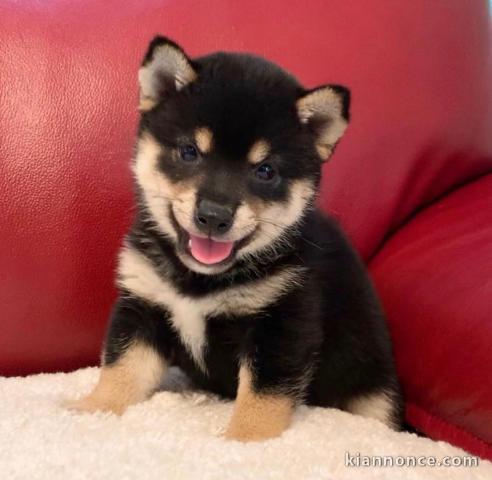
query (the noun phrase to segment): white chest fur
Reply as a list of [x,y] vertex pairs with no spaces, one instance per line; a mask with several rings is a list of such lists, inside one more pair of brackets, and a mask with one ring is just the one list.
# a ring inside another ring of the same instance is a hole
[[198,298],[193,298],[183,295],[174,288],[173,284],[158,274],[149,259],[136,249],[126,246],[120,253],[118,270],[120,286],[137,296],[154,304],[164,307],[171,314],[171,322],[198,366],[205,371],[203,353],[206,340],[206,320],[209,316],[222,314],[237,315],[252,314],[260,311],[273,302],[294,284],[298,281],[300,270],[296,267],[286,268],[274,275],[241,286],[231,286],[219,292]]

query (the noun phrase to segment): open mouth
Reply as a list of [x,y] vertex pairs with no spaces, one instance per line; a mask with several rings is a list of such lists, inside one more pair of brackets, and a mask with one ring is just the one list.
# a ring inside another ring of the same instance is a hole
[[213,265],[224,262],[232,257],[234,248],[236,242],[230,241],[217,241],[209,237],[200,237],[187,232],[189,237],[187,246],[188,252],[195,260],[206,265]]
[[201,264],[209,266],[222,265],[227,264],[233,260],[237,251],[253,240],[256,229],[246,236],[236,241],[222,241],[207,237],[198,236],[187,231],[181,228],[182,244],[186,253],[192,257],[196,261]]
[[223,241],[208,237],[196,235],[188,231],[179,224],[171,208],[170,214],[172,222],[178,233],[179,238],[180,248],[183,251],[197,262],[203,265],[209,266],[224,265],[229,263],[234,257],[237,251],[251,241],[255,233],[256,229],[244,237],[235,241]]

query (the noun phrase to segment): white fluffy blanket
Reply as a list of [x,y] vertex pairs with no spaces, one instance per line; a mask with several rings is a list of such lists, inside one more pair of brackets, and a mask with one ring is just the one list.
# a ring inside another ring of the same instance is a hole
[[199,392],[181,392],[161,391],[148,401],[130,408],[121,418],[109,414],[81,415],[64,410],[59,404],[63,399],[87,392],[96,381],[98,369],[90,368],[67,374],[46,374],[21,378],[0,378],[0,479],[41,479],[45,480],[70,479],[146,480],[217,479],[285,480],[334,479],[340,480],[397,479],[492,479],[492,464],[482,460],[478,467],[365,467],[347,466],[346,454],[366,456],[428,456],[441,460],[446,456],[462,456],[466,453],[443,442],[435,442],[406,433],[395,433],[378,423],[335,410],[303,407],[297,412],[292,427],[280,438],[266,442],[244,444],[226,441],[219,436],[228,421],[232,404]]

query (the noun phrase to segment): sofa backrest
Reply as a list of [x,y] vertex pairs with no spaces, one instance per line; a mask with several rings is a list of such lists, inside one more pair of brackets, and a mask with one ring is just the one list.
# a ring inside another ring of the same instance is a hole
[[371,256],[386,236],[414,211],[455,186],[491,170],[492,152],[489,49],[487,1],[374,0],[369,4],[348,0],[296,2],[250,0],[246,2],[173,0],[52,0],[48,2],[3,0],[0,5],[0,223],[0,306],[0,374],[75,368],[96,360],[112,299],[115,254],[131,217],[131,179],[128,167],[137,119],[137,70],[146,44],[158,32],[176,39],[193,56],[216,50],[248,51],[263,55],[292,71],[308,87],[330,82],[348,85],[353,93],[352,123],[330,163],[326,164],[320,204],[340,220],[365,258]]

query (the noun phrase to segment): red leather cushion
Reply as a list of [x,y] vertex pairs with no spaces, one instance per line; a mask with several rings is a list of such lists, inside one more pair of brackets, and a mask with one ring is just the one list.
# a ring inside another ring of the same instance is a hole
[[369,6],[350,0],[295,2],[251,0],[247,2],[166,0],[53,0],[49,2],[3,0],[0,4],[0,177],[1,279],[0,372],[9,374],[72,368],[96,361],[113,293],[114,256],[131,214],[131,195],[128,165],[137,116],[136,71],[145,46],[154,33],[163,32],[179,41],[194,55],[220,49],[245,50],[263,54],[293,71],[310,87],[327,81],[346,84],[353,90],[353,122],[332,163],[327,166],[322,203],[339,217],[363,254],[369,257],[383,237],[421,204],[491,168],[487,156],[491,154],[490,111],[484,108],[490,97],[490,74],[486,60],[489,49],[487,0],[471,2],[449,0],[445,2],[373,0]]
[[[452,440],[460,446],[492,459],[492,383],[490,377],[492,355],[492,175],[488,175],[458,190],[420,213],[394,236],[369,265],[391,323],[391,329],[398,368],[409,406],[408,415],[410,421],[435,438]],[[464,435],[449,427],[450,424],[473,435]]]

